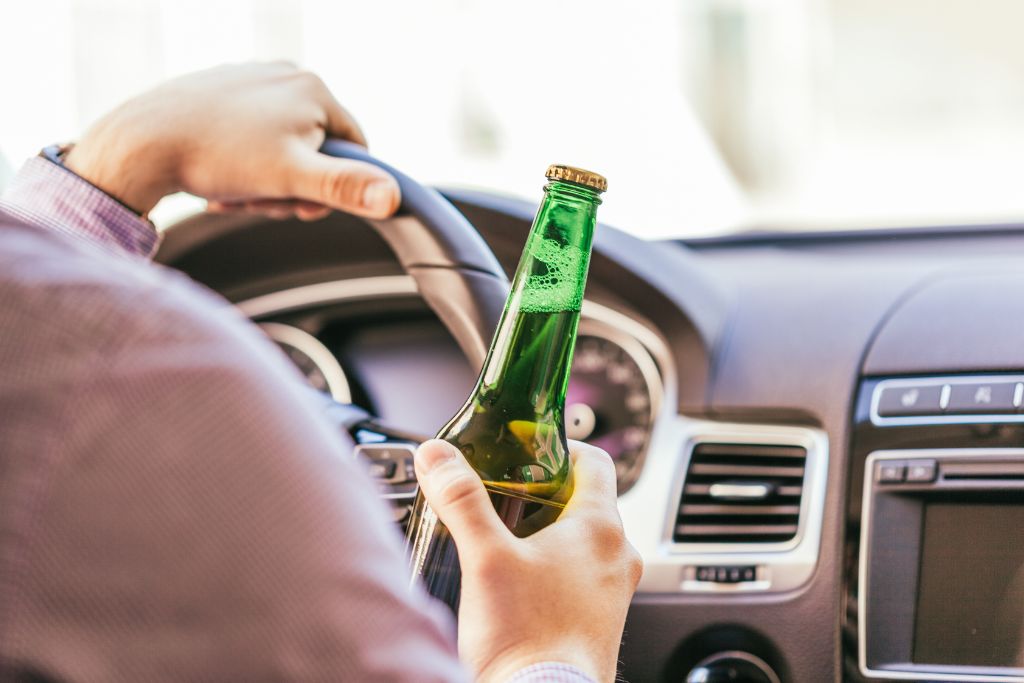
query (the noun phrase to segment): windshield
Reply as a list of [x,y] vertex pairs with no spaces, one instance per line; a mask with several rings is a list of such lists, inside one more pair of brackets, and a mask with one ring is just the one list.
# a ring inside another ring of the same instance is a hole
[[[618,0],[440,0],[428,2],[413,0],[53,0],[5,4],[0,11],[0,186],[23,159],[50,142],[75,138],[94,118],[124,99],[173,75],[229,61],[290,59],[318,73],[364,126],[373,152],[426,183],[487,189],[537,202],[545,168],[555,161],[589,168],[608,176],[610,188],[601,211],[604,221],[645,237],[692,236],[768,228],[789,230],[1000,222],[1024,219],[1024,43],[1017,34],[1024,23],[1024,3],[1014,0],[655,0],[631,3]],[[164,203],[154,215],[165,224],[198,205],[180,197]]]

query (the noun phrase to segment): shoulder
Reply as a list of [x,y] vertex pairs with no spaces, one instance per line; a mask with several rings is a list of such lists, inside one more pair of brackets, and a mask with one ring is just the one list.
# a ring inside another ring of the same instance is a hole
[[252,346],[253,331],[229,303],[179,273],[141,259],[112,254],[87,242],[16,223],[4,223],[0,232],[0,299],[4,304],[0,311],[0,325],[16,330],[37,355],[58,352],[65,356],[112,355],[116,350],[139,342],[172,344],[214,338],[233,338],[236,343],[248,339],[246,346]]

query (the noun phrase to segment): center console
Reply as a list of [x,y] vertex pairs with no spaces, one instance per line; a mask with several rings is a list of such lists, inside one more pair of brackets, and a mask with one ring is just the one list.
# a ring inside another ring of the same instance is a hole
[[992,375],[936,377],[865,382],[859,401],[854,444],[855,458],[848,524],[846,680],[999,681],[1024,683],[1024,436],[1022,432],[1024,377]]

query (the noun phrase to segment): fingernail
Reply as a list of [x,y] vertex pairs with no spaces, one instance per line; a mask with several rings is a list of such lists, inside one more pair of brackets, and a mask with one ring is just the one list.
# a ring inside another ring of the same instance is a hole
[[362,197],[362,204],[364,208],[377,212],[386,212],[390,210],[393,202],[394,190],[394,185],[391,181],[385,180],[377,180],[371,182],[365,187]]
[[416,459],[421,469],[424,473],[428,473],[440,465],[454,459],[456,452],[454,447],[442,441],[431,441],[421,445],[416,454]]

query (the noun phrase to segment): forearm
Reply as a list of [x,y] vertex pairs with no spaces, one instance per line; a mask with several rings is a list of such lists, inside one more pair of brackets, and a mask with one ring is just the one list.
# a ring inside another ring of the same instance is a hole
[[53,160],[39,156],[28,160],[12,181],[0,200],[0,210],[34,226],[89,241],[114,252],[150,259],[156,249],[159,239],[155,226],[119,201]]

